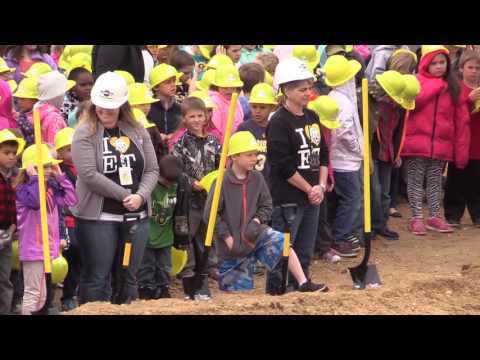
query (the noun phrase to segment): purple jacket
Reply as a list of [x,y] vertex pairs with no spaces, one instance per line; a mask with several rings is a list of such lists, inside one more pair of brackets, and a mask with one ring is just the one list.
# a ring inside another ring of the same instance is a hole
[[[17,217],[17,223],[19,234],[19,256],[21,261],[43,261],[43,249],[41,233],[39,192],[38,187],[38,177],[34,176],[29,179],[27,183],[18,185],[16,191]],[[56,181],[52,179],[47,181],[47,213],[50,253],[51,258],[54,259],[59,256],[59,246],[60,242],[59,233],[59,207],[70,207],[75,205],[77,201],[74,187],[64,173],[56,178]]]
[[[23,75],[21,74],[20,63],[12,57],[11,50],[4,58],[7,63],[9,67],[17,69],[16,70],[12,78],[18,83],[23,79]],[[32,60],[36,60],[37,61],[46,63],[51,66],[53,70],[57,70],[57,66],[49,54],[42,54],[39,52],[34,52],[31,56]]]

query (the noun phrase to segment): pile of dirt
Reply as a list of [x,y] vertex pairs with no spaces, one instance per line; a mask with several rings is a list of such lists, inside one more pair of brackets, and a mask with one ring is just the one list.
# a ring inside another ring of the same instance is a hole
[[136,301],[129,305],[112,305],[108,303],[88,303],[67,314],[74,315],[117,315],[234,314],[246,315],[255,314],[274,314],[278,315],[295,314],[480,314],[480,231],[469,224],[452,234],[429,234],[423,237],[418,237],[408,234],[407,227],[408,210],[405,205],[401,208],[404,218],[391,220],[391,228],[399,230],[401,237],[399,241],[389,241],[379,238],[373,242],[371,262],[376,264],[383,284],[379,289],[354,290],[347,268],[356,265],[361,259],[345,260],[338,264],[329,264],[317,259],[312,265],[313,280],[327,283],[331,290],[327,293],[290,293],[283,296],[274,297],[264,294],[265,276],[256,276],[255,281],[256,288],[248,293],[238,294],[227,294],[219,292],[215,283],[211,282],[213,297],[212,301],[200,302],[184,300],[180,282],[175,280],[172,285],[172,294],[175,298],[152,301]]

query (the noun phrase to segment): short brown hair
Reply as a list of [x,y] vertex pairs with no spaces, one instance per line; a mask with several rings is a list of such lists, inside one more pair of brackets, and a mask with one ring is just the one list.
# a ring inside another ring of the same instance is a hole
[[272,75],[274,75],[275,71],[276,68],[279,63],[279,59],[278,58],[275,54],[269,52],[265,52],[257,55],[256,59],[261,62],[266,71]]
[[176,68],[178,72],[181,68],[182,68],[186,66],[191,66],[195,65],[194,59],[193,58],[190,54],[185,51],[181,50],[177,50],[172,53],[170,60],[170,65]]
[[194,110],[198,110],[202,111],[206,113],[206,107],[204,101],[196,97],[188,97],[183,100],[183,101],[181,105],[181,111],[182,117],[185,117],[189,111]]
[[459,68],[463,68],[466,62],[473,60],[480,62],[480,53],[477,51],[472,50],[470,49],[466,49],[461,56],[459,62]]
[[255,85],[264,81],[265,77],[265,71],[263,67],[259,64],[253,63],[247,63],[240,66],[239,71],[240,79],[244,82],[243,91],[249,94]]

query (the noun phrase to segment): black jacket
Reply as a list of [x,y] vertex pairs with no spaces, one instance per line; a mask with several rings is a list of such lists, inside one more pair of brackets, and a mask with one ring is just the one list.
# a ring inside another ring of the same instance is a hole
[[147,117],[150,120],[156,125],[161,134],[170,134],[174,132],[178,127],[182,118],[180,105],[176,102],[167,110],[164,109],[163,104],[159,101],[151,105],[151,109]]
[[102,74],[108,71],[123,70],[132,74],[136,82],[144,83],[145,70],[142,52],[143,45],[94,45],[92,52],[92,64],[93,76],[95,80]]

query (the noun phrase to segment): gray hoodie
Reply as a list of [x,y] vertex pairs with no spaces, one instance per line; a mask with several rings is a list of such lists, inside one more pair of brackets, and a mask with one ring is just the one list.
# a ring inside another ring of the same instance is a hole
[[[245,180],[238,180],[231,169],[227,169],[225,172],[217,215],[215,231],[215,236],[219,260],[229,260],[242,258],[249,254],[255,246],[256,241],[262,232],[268,228],[267,224],[270,219],[272,211],[272,201],[270,193],[263,176],[260,172],[254,170],[250,172]],[[215,182],[210,191],[204,211],[204,220],[208,225],[208,221],[216,183]],[[229,250],[224,240],[229,236],[233,236],[234,242],[232,250]],[[259,218],[261,225],[251,219]]]
[[[72,208],[72,213],[77,217],[88,220],[99,220],[102,211],[104,198],[110,198],[122,202],[125,197],[130,195],[131,191],[115,183],[103,174],[103,150],[102,141],[104,130],[102,123],[97,123],[97,131],[92,136],[90,126],[84,122],[79,125],[74,134],[72,145],[72,153],[73,161],[78,173],[76,188],[78,202],[76,206]],[[141,181],[137,193],[147,200],[149,216],[151,214],[151,193],[157,184],[159,172],[155,153],[149,133],[142,127],[133,127],[121,119],[117,122],[119,128],[138,148],[144,160],[144,167]]]

